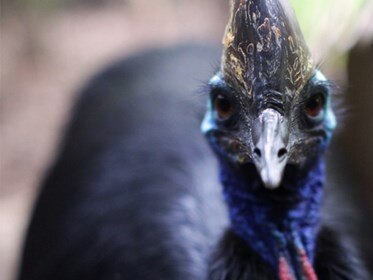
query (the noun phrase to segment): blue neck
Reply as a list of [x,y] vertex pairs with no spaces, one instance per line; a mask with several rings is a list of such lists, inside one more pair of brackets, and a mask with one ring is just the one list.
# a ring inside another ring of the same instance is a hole
[[296,249],[303,249],[312,263],[315,243],[319,225],[320,208],[323,194],[324,172],[324,164],[321,160],[306,173],[301,175],[299,170],[292,170],[290,166],[285,172],[283,184],[276,190],[267,190],[262,186],[254,166],[250,165],[239,167],[230,166],[221,162],[220,178],[224,188],[224,196],[228,205],[232,228],[234,232],[246,241],[250,248],[256,252],[277,271],[279,255],[284,255],[294,264],[297,258]]

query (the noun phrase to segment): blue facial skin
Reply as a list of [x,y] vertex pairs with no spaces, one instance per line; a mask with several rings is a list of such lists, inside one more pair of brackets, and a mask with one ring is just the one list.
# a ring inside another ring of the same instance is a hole
[[[229,209],[230,218],[233,231],[246,241],[248,245],[276,270],[278,265],[279,254],[287,254],[295,264],[297,256],[296,250],[300,249],[293,241],[295,237],[299,238],[310,260],[312,260],[316,236],[319,228],[320,210],[323,195],[324,173],[324,165],[321,160],[302,181],[287,181],[286,177],[296,176],[294,170],[285,171],[284,181],[280,189],[274,191],[265,189],[262,185],[254,167],[246,166],[241,171],[221,163],[220,175],[224,196]],[[285,239],[281,242],[277,237]]]
[[[323,196],[324,176],[324,165],[323,154],[329,143],[336,124],[336,120],[330,105],[330,85],[321,72],[317,71],[305,87],[299,97],[295,97],[286,108],[290,108],[291,112],[285,112],[284,117],[293,125],[289,125],[289,159],[284,172],[281,184],[277,189],[271,190],[264,187],[259,174],[253,163],[251,148],[253,144],[249,132],[241,131],[244,126],[249,131],[254,124],[256,116],[249,114],[256,109],[244,109],[241,104],[251,104],[244,101],[229,89],[219,73],[210,82],[212,99],[209,104],[201,129],[208,139],[219,160],[220,168],[220,180],[223,186],[223,193],[229,209],[232,230],[246,242],[250,248],[260,255],[274,270],[278,272],[278,260],[281,255],[286,256],[293,265],[294,273],[300,276],[297,251],[304,249],[312,263],[314,255],[314,248],[319,227],[320,217],[320,210]],[[230,100],[235,100],[234,111],[231,117],[234,121],[228,119],[226,124],[217,119],[213,100],[216,90],[235,96]],[[323,95],[325,103],[323,108],[317,116],[308,116],[305,111],[305,104],[315,93]],[[236,142],[240,143],[240,148],[235,150],[225,143]],[[245,125],[239,124],[241,122],[253,122]],[[247,144],[243,148],[242,143]],[[236,152],[238,156],[232,156]],[[238,160],[246,157],[246,160]]]

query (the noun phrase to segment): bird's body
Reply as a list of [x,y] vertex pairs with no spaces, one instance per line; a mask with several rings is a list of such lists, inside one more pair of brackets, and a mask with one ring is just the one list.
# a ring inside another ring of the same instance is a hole
[[85,90],[76,108],[57,162],[48,175],[38,200],[26,242],[20,280],[75,279],[202,279],[218,280],[273,279],[287,280],[368,279],[355,249],[337,226],[328,224],[322,211],[326,185],[323,155],[328,146],[336,121],[331,106],[331,90],[329,82],[314,65],[295,20],[284,0],[246,1],[235,0],[232,4],[232,15],[225,34],[222,65],[206,87],[209,101],[201,127],[214,153],[210,152],[198,128],[203,111],[195,94],[199,80],[206,80],[212,63],[220,56],[215,49],[189,47],[146,54],[118,64],[96,78]]
[[20,280],[121,279],[203,279],[207,269],[208,252],[227,222],[225,209],[221,197],[215,160],[199,130],[199,124],[204,108],[204,98],[197,91],[211,73],[211,64],[219,59],[219,49],[187,46],[179,48],[150,52],[116,64],[95,78],[83,92],[76,106],[55,164],[50,170],[39,195],[26,241]]

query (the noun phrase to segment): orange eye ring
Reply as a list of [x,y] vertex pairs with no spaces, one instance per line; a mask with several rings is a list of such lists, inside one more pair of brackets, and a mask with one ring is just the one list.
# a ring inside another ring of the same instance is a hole
[[231,101],[227,96],[221,93],[220,93],[216,95],[214,99],[214,108],[218,119],[222,120],[226,120],[230,118],[233,114],[234,110],[233,109],[233,105]]
[[308,116],[312,118],[316,118],[321,115],[321,114],[324,110],[325,106],[325,98],[324,94],[320,93],[318,93],[311,96],[307,102],[306,101],[305,111]]

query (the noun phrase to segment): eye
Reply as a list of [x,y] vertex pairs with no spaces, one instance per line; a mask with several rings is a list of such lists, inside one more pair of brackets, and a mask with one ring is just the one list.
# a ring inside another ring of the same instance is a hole
[[315,118],[319,116],[323,113],[325,106],[325,98],[324,94],[320,92],[315,94],[311,97],[310,97],[306,103],[306,105],[305,110],[307,115],[312,118]]
[[233,114],[233,105],[231,101],[225,94],[220,93],[216,95],[214,99],[214,108],[218,118],[221,120],[226,120],[230,118]]

